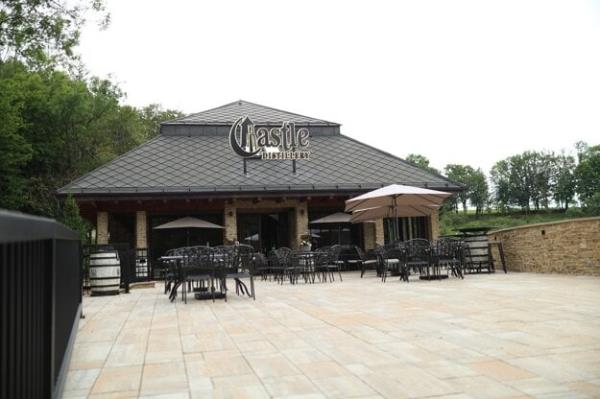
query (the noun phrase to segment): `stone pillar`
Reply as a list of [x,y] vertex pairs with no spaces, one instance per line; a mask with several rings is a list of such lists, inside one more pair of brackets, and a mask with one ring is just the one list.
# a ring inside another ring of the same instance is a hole
[[108,217],[108,213],[103,211],[97,212],[96,233],[96,238],[97,244],[102,245],[109,244]]
[[379,219],[377,219],[374,224],[375,226],[375,243],[378,245],[384,245],[385,243],[384,227],[383,218]]
[[439,236],[439,212],[436,208],[432,213],[429,218],[429,234],[430,240],[437,240]]
[[136,225],[135,229],[136,235],[136,249],[148,249],[147,232],[147,216],[145,211],[136,211]]
[[375,234],[375,223],[362,223],[363,229],[363,247],[365,251],[368,251],[374,249],[376,245]]
[[300,242],[300,236],[305,233],[309,232],[308,211],[307,202],[298,202],[294,209],[294,223],[293,221],[294,228],[292,229],[293,233],[293,237],[291,237],[290,243],[293,249],[298,249]]
[[237,231],[237,211],[235,203],[226,203],[224,209],[224,244],[236,242],[238,238]]

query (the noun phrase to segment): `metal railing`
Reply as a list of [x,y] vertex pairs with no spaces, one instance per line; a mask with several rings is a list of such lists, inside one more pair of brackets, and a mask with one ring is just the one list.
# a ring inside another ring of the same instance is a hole
[[55,220],[0,210],[0,398],[56,398],[61,396],[81,312],[81,245],[79,235]]

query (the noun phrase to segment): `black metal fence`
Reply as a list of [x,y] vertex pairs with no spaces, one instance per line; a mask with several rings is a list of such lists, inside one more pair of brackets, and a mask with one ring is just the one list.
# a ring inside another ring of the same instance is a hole
[[80,239],[78,234],[54,220],[0,210],[0,380],[0,398],[55,398],[61,395],[81,312],[81,272]]

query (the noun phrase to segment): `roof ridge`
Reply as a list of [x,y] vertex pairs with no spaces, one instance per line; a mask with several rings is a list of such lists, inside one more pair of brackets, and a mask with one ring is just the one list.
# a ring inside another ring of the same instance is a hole
[[161,122],[161,124],[172,124],[178,122],[184,121],[190,118],[209,112],[229,107],[235,104],[248,104],[259,107],[282,113],[313,120],[317,122],[325,124],[331,126],[341,126],[341,124],[336,122],[326,121],[328,120],[313,117],[272,107],[241,99],[216,107],[207,109],[199,112],[189,114],[181,117],[166,121]]
[[230,106],[241,101],[245,101],[240,99],[240,100],[235,101],[228,103],[215,107],[203,110],[203,111],[193,113],[189,114],[173,119],[161,122],[161,126],[163,124],[167,124],[188,118],[197,115],[207,112],[212,111],[229,106]]

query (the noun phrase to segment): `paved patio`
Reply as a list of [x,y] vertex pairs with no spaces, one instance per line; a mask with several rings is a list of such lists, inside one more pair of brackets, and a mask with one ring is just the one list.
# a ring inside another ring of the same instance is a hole
[[65,397],[121,398],[140,397],[184,398],[351,397],[423,398],[428,397],[473,398],[600,398],[600,278],[528,274],[468,275],[465,280],[401,283],[393,279],[384,284],[371,275],[361,280],[356,273],[346,273],[342,283],[284,286],[271,282],[257,282],[257,301],[231,295],[228,303],[197,301],[170,303],[162,293],[162,285],[152,289],[138,289],[125,296],[84,298],[85,319],[81,323],[66,384]]

